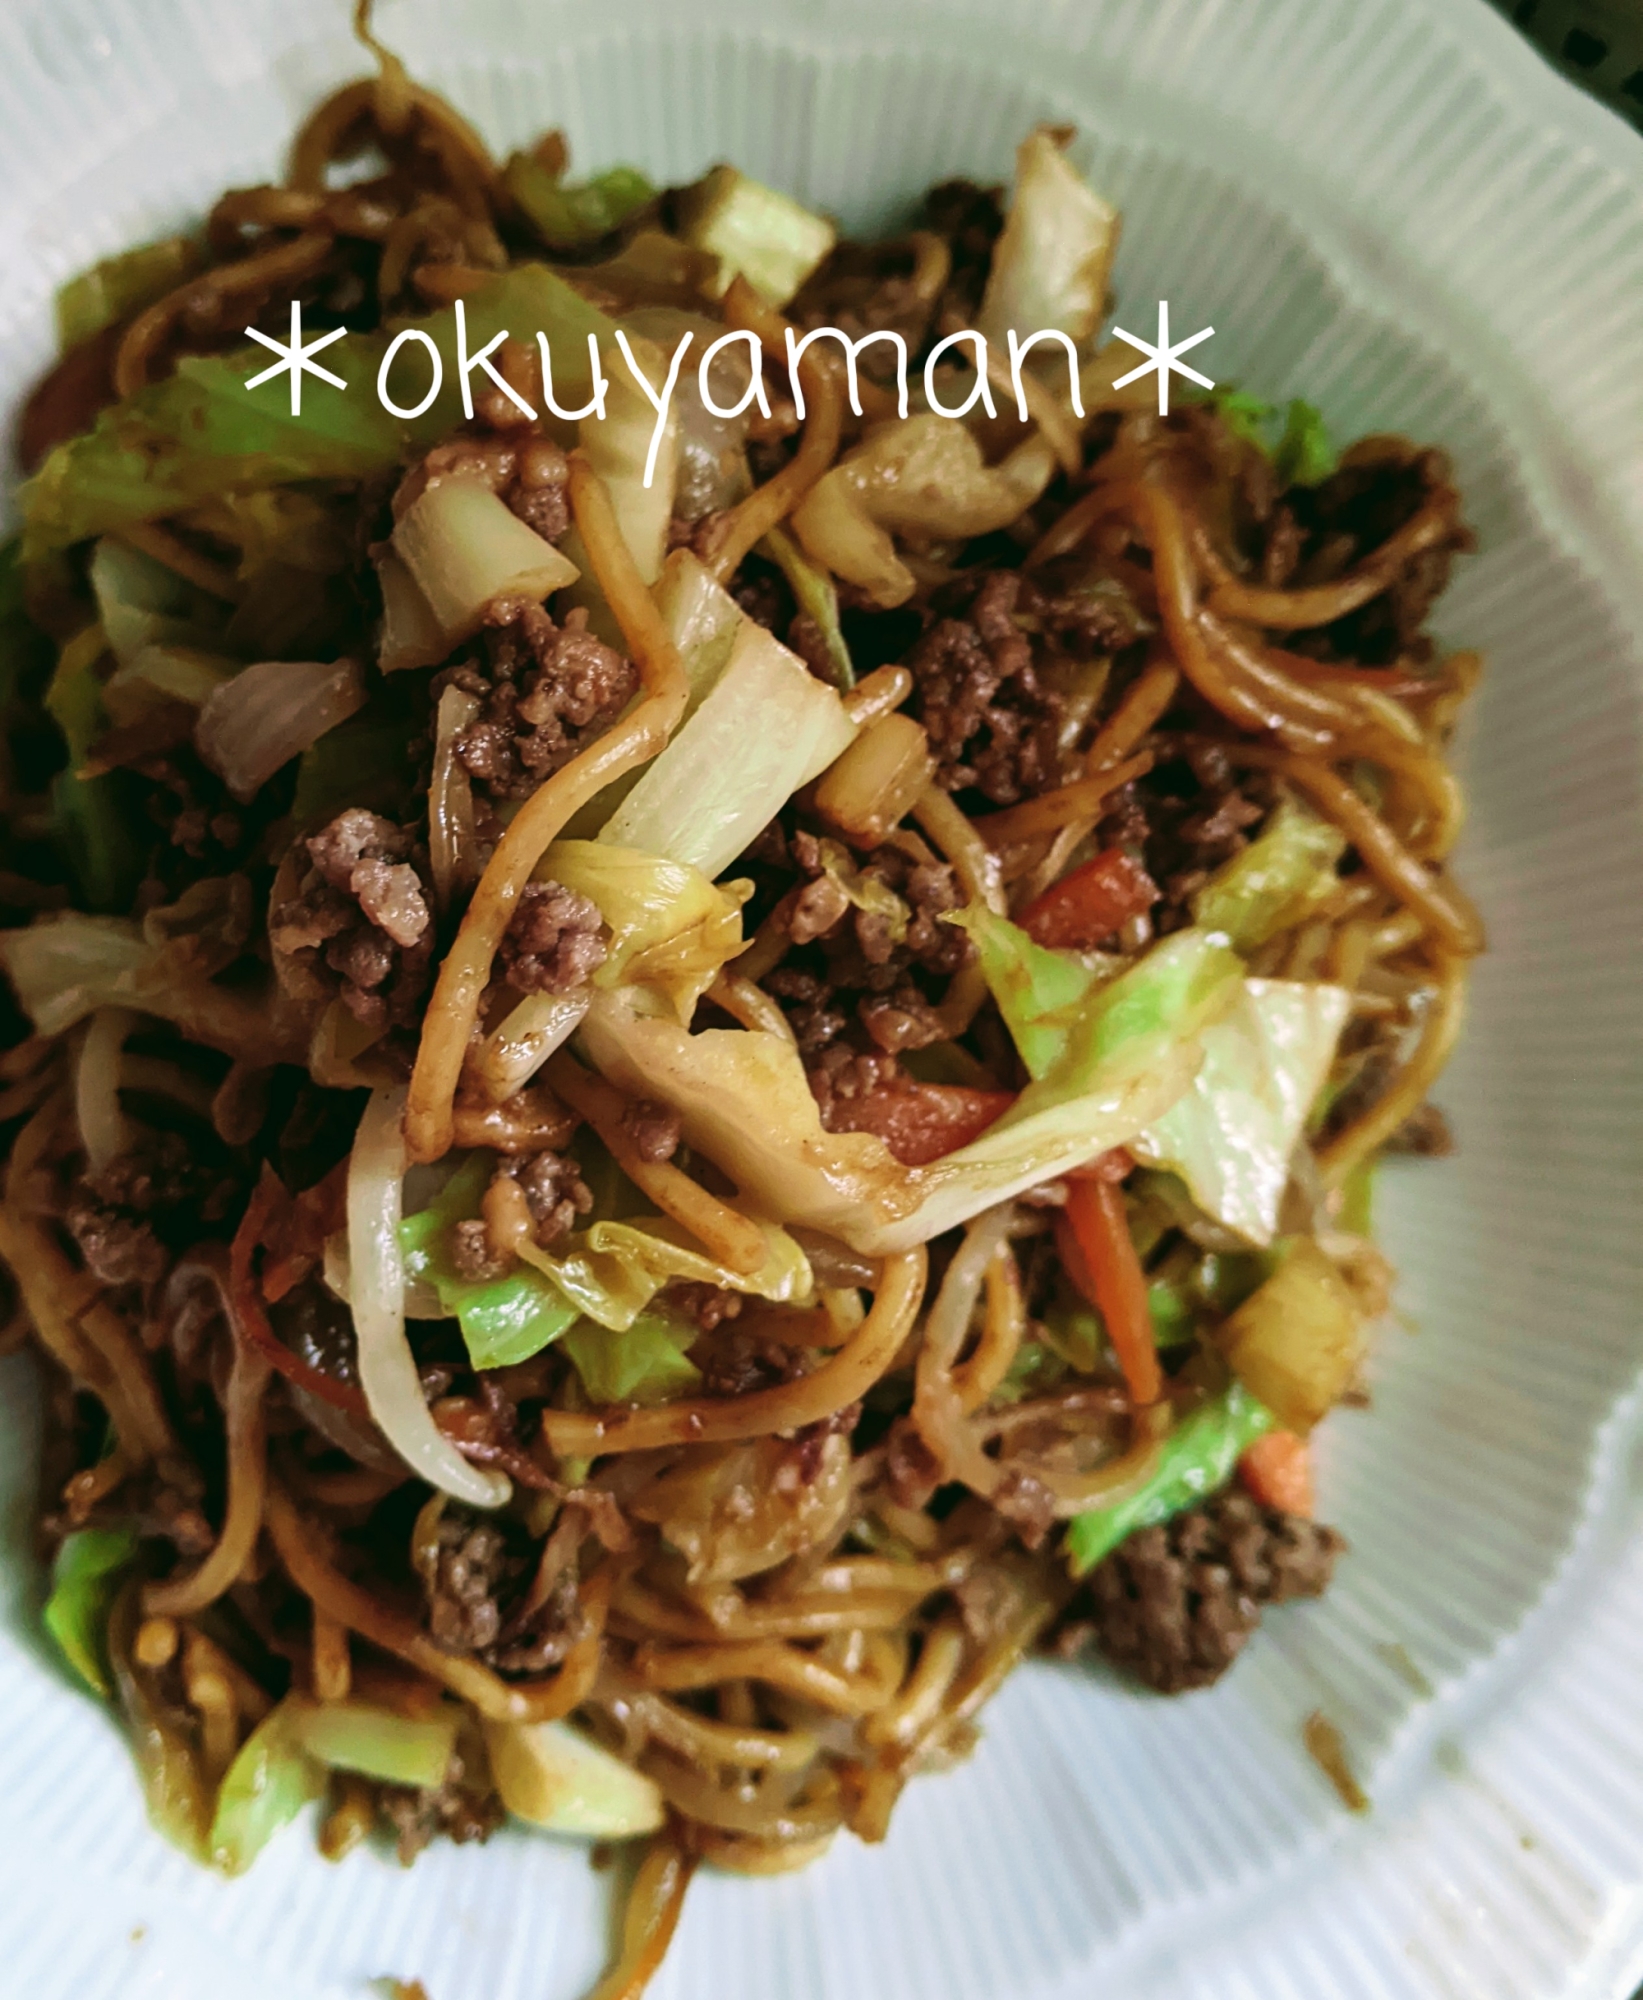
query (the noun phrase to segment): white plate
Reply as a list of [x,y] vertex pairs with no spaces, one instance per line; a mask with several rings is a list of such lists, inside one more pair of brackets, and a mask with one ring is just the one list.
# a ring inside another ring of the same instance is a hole
[[[1643,861],[1638,650],[1643,608],[1643,145],[1549,74],[1477,0],[901,0],[759,1],[608,0],[592,11],[551,0],[385,0],[381,28],[500,145],[561,122],[585,167],[625,157],[675,179],[726,156],[859,224],[880,219],[941,174],[1005,175],[1015,139],[1045,116],[1079,123],[1081,159],[1127,212],[1117,276],[1127,323],[1146,331],[1163,296],[1178,328],[1216,327],[1196,362],[1272,396],[1305,393],[1342,433],[1395,426],[1452,450],[1482,544],[1442,607],[1443,636],[1487,649],[1491,675],[1469,747],[1476,806],[1464,867],[1493,928],[1468,1042],[1440,1094],[1462,1135],[1458,1160],[1390,1177],[1384,1220],[1418,1336],[1385,1335],[1373,1411],[1329,1426],[1322,1488],[1354,1551],[1324,1603],[1275,1615],[1236,1673],[1212,1693],[1171,1705],[1045,1666],[1010,1684],[969,1767],[913,1787],[882,1850],[847,1843],[799,1879],[698,1882],[654,2000],[1048,2000],[1100,1990],[1144,2000],[1611,1999],[1643,1934],[1643,1722],[1635,1637],[1643,1612],[1633,1389],[1643,1357],[1635,1220],[1643,1170]],[[113,1729],[50,1670],[30,1634],[30,1592],[14,1564],[0,1646],[0,1988],[37,1999],[342,2000],[379,1973],[423,1977],[434,2000],[570,2000],[601,1959],[604,1891],[579,1852],[525,1837],[427,1855],[409,1875],[365,1854],[332,1871],[293,1832],[233,1886],[196,1871],[149,1836]],[[20,386],[47,357],[49,290],[83,262],[195,214],[220,187],[266,176],[298,114],[353,65],[336,0],[6,0],[0,34],[0,381]],[[1318,1707],[1341,1727],[1376,1811],[1350,1822],[1298,1744],[1301,1717]],[[14,1368],[8,1447],[20,1541],[26,1401]]]

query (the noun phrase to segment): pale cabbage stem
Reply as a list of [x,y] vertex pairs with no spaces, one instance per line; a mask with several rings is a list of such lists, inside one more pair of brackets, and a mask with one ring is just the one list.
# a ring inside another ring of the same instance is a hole
[[512,918],[521,893],[543,854],[575,812],[612,781],[657,755],[682,717],[690,689],[679,656],[629,553],[604,484],[578,453],[572,453],[569,490],[573,514],[598,584],[616,617],[641,677],[646,696],[630,714],[538,788],[524,804],[499,842],[464,914],[456,940],[441,966],[424,1027],[407,1103],[406,1134],[411,1158],[423,1163],[441,1158],[452,1146],[454,1094],[496,952]]
[[922,1245],[885,1258],[871,1309],[848,1343],[815,1371],[791,1383],[730,1398],[695,1398],[647,1409],[574,1412],[545,1407],[541,1416],[541,1435],[555,1455],[577,1457],[696,1444],[732,1442],[798,1428],[836,1413],[863,1394],[890,1366],[910,1330],[923,1295],[928,1257]]

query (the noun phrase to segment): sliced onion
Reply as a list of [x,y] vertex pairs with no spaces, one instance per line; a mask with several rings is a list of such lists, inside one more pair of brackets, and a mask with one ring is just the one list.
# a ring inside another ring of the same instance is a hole
[[346,658],[333,662],[261,662],[247,667],[208,699],[195,726],[195,744],[204,760],[224,778],[232,794],[242,802],[250,800],[271,776],[337,724],[356,713],[367,699],[363,668],[357,660]]
[[405,1270],[398,1234],[402,1213],[402,1185],[407,1164],[403,1125],[406,1093],[403,1086],[374,1089],[362,1117],[349,1163],[347,1209],[350,1279],[360,1381],[370,1412],[381,1431],[413,1473],[452,1497],[477,1507],[495,1508],[512,1495],[508,1478],[470,1465],[437,1428],[428,1409],[405,1330]]
[[108,1166],[129,1145],[129,1127],[119,1101],[123,1042],[134,1026],[135,1016],[125,1008],[107,1007],[97,1009],[86,1026],[75,1071],[75,1112],[90,1171],[96,1172]]
[[455,754],[456,739],[479,715],[480,698],[453,685],[441,693],[436,715],[435,747],[429,789],[429,852],[436,897],[443,909],[454,895],[471,886],[481,874],[471,785],[468,773]]
[[489,1102],[500,1105],[515,1095],[574,1033],[588,1011],[593,996],[586,986],[567,994],[533,994],[522,999],[483,1043],[471,1060],[472,1071]]

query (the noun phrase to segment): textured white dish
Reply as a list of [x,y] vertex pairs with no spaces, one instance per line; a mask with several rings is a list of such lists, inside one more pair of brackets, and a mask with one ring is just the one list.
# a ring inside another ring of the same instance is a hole
[[[1467,752],[1475,805],[1463,870],[1493,929],[1468,1040],[1440,1095],[1462,1134],[1458,1160],[1389,1177],[1383,1221],[1418,1337],[1383,1337],[1373,1412],[1329,1427],[1322,1499],[1355,1551],[1323,1604],[1274,1616],[1236,1674],[1212,1693],[1170,1705],[1048,1667],[1021,1674],[997,1705],[972,1765],[912,1789],[883,1850],[846,1843],[802,1878],[697,1883],[655,2000],[1054,2000],[1099,1989],[1139,2000],[1452,2000],[1613,2000],[1643,1929],[1643,1741],[1634,1635],[1643,1616],[1635,1385],[1643,1362],[1643,1288],[1633,1232],[1642,1182],[1643,673],[1643,145],[1540,68],[1478,0],[913,0],[899,6],[795,0],[607,1],[594,16],[554,0],[384,0],[381,28],[500,145],[561,122],[586,167],[625,157],[675,179],[725,156],[858,224],[881,219],[942,173],[1003,177],[1020,133],[1045,116],[1079,123],[1081,161],[1127,212],[1117,276],[1127,324],[1146,330],[1163,296],[1178,327],[1216,326],[1198,362],[1269,395],[1307,394],[1341,433],[1398,427],[1454,453],[1481,545],[1442,607],[1442,635],[1486,649],[1491,673]],[[198,1872],[149,1835],[113,1728],[54,1675],[31,1637],[31,1583],[8,1559],[0,1593],[0,1991],[71,2000],[344,2000],[380,1972],[424,1979],[433,2000],[571,2000],[601,1959],[604,1891],[579,1851],[523,1838],[428,1854],[410,1875],[365,1854],[332,1871],[293,1833],[233,1886]],[[332,0],[6,0],[0,11],[0,378],[14,392],[47,356],[51,287],[88,260],[195,214],[221,186],[266,177],[300,111],[355,64]],[[1300,1718],[1318,1707],[1340,1726],[1377,1811],[1350,1823],[1299,1746]],[[11,1542],[21,1546],[29,1431],[25,1376],[0,1376],[0,1448]]]

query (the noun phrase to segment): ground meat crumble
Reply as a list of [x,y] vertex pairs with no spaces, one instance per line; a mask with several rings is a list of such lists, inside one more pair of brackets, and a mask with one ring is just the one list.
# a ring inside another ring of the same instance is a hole
[[552,881],[526,883],[496,956],[505,982],[520,993],[566,993],[585,983],[609,956],[600,911],[590,899]]
[[236,1179],[216,1165],[196,1157],[180,1133],[154,1132],[98,1170],[87,1171],[74,1185],[64,1219],[90,1272],[105,1285],[152,1284],[166,1276],[173,1254],[213,1224],[221,1224],[231,1212],[240,1192]]
[[971,961],[974,950],[965,932],[940,919],[963,904],[963,894],[950,867],[920,851],[886,843],[864,859],[856,873],[854,897],[847,891],[823,841],[801,829],[789,836],[770,828],[761,845],[762,860],[784,860],[804,878],[790,896],[783,919],[793,946],[762,984],[785,1008],[808,1068],[848,1032],[848,1044],[887,1055],[931,1045],[946,1033],[922,980],[932,981],[932,991]]
[[412,1020],[427,984],[434,939],[429,894],[410,832],[363,808],[349,808],[303,843],[311,864],[295,896],[271,909],[268,932],[274,948],[338,994],[351,1013],[367,1026],[380,1029]]
[[1263,1606],[1324,1592],[1345,1543],[1334,1530],[1262,1505],[1234,1488],[1160,1525],[1134,1532],[1090,1574],[1087,1600],[1061,1635],[1058,1649],[1071,1654],[1092,1641],[1114,1665],[1163,1693],[1174,1693],[1211,1684],[1231,1665],[1255,1629]]
[[435,696],[447,686],[455,685],[480,698],[480,715],[456,738],[455,755],[483,795],[492,799],[524,798],[608,727],[639,686],[636,666],[588,630],[585,609],[573,609],[559,626],[538,602],[504,599],[491,608],[485,666],[473,660],[447,669],[432,683]]

